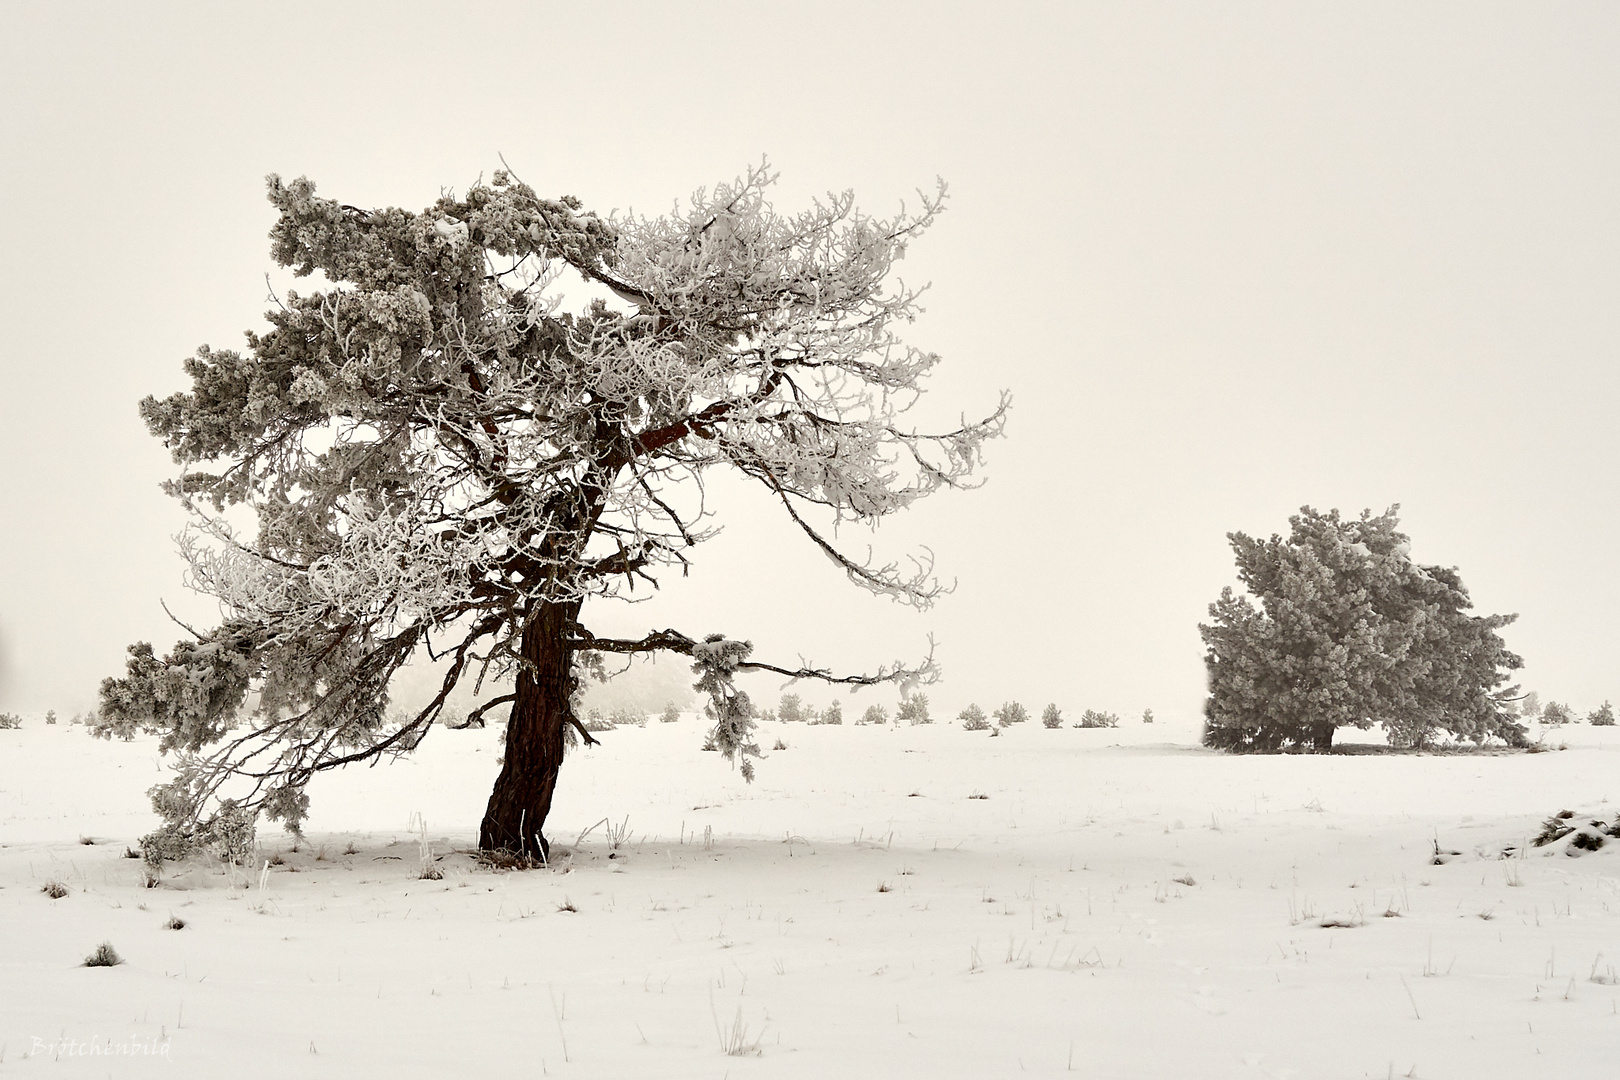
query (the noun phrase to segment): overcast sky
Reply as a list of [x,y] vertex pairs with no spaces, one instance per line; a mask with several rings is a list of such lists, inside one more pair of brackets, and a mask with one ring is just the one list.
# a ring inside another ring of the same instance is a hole
[[175,641],[159,599],[187,618],[214,619],[213,603],[185,593],[172,539],[183,519],[157,486],[174,468],[136,415],[139,398],[185,388],[180,362],[202,343],[231,347],[262,323],[272,210],[262,196],[264,174],[308,175],[323,194],[360,206],[422,207],[507,163],[542,194],[575,194],[593,209],[654,212],[767,156],[782,176],[774,202],[788,210],[827,190],[854,189],[863,208],[886,214],[941,175],[951,186],[950,210],[900,265],[907,282],[933,282],[910,341],[942,354],[924,415],[984,414],[1009,389],[1015,409],[978,492],[941,494],[878,533],[882,555],[928,543],[957,591],[920,615],[857,591],[750,495],[721,491],[724,534],[652,605],[593,613],[605,630],[679,629],[753,638],[762,658],[855,666],[923,653],[933,632],[947,676],[933,697],[953,713],[970,699],[1191,715],[1201,707],[1204,668],[1196,626],[1233,571],[1226,532],[1273,533],[1303,504],[1354,512],[1398,502],[1418,560],[1459,567],[1481,611],[1522,614],[1504,636],[1527,660],[1525,684],[1584,711],[1620,694],[1616,354],[1620,344],[1620,6],[1453,4],[300,4],[7,4],[0,42],[0,522],[0,708],[85,710],[132,640]]

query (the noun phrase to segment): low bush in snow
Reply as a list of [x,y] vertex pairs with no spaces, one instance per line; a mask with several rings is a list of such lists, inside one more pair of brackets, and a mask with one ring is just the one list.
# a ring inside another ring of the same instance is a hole
[[887,710],[882,705],[873,704],[866,709],[858,723],[866,725],[886,725],[888,720]]
[[965,730],[974,731],[988,730],[990,726],[987,716],[982,709],[976,704],[971,704],[958,715],[958,719],[962,721]]
[[1042,722],[1044,727],[1050,729],[1056,729],[1064,727],[1064,720],[1058,707],[1053,703],[1049,703],[1042,712]]
[[934,723],[929,711],[929,699],[925,693],[916,693],[902,699],[897,709],[896,720],[912,726]]
[[1073,726],[1079,728],[1116,728],[1119,723],[1119,717],[1115,714],[1087,709]]
[[1590,726],[1615,726],[1615,718],[1613,710],[1609,702],[1605,701],[1601,707],[1588,715],[1587,721]]
[[1000,727],[1005,727],[1014,724],[1027,722],[1029,718],[1027,711],[1020,703],[1014,701],[1005,703],[999,708],[995,710],[993,714]]
[[1574,710],[1570,706],[1550,700],[1542,709],[1541,722],[1544,726],[1563,726],[1572,722],[1575,718]]

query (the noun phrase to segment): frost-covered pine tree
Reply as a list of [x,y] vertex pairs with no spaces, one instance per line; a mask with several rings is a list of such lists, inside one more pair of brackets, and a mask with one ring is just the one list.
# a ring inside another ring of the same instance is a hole
[[1042,725],[1048,729],[1057,729],[1064,727],[1064,721],[1060,710],[1055,703],[1049,703],[1042,712]]
[[958,714],[958,719],[962,721],[965,729],[971,731],[989,730],[991,726],[988,718],[982,708],[975,703],[971,703]]
[[865,710],[859,723],[866,725],[875,725],[882,726],[888,724],[888,711],[880,704],[873,704]]
[[897,709],[896,723],[904,722],[910,726],[925,725],[934,723],[929,711],[929,700],[926,693],[914,692],[903,697]]
[[805,718],[805,709],[799,695],[792,693],[783,693],[780,698],[776,714],[782,722],[802,722]]
[[[763,166],[663,216],[597,215],[572,198],[546,199],[505,172],[421,210],[366,210],[318,196],[311,182],[270,179],[272,257],[317,287],[286,294],[242,350],[203,348],[185,364],[192,390],[141,403],[142,417],[183,469],[166,487],[194,516],[183,546],[192,585],[220,600],[225,620],[158,655],[146,642],[132,646],[126,674],[103,684],[100,731],[157,730],[179,773],[154,795],[172,851],[207,836],[222,808],[234,824],[263,814],[296,828],[307,812],[306,784],[318,772],[417,748],[463,680],[509,676],[515,687],[477,708],[510,707],[504,760],[479,831],[479,847],[538,855],[569,728],[590,742],[570,705],[592,656],[668,651],[690,656],[708,693],[715,744],[746,767],[753,746],[732,676],[754,670],[854,684],[928,679],[931,664],[847,676],[751,660],[746,643],[660,629],[638,638],[599,637],[588,627],[587,606],[656,585],[660,570],[685,567],[710,535],[702,477],[724,469],[751,483],[858,587],[922,608],[942,591],[928,561],[879,563],[847,553],[832,540],[838,523],[875,524],[938,489],[964,485],[979,464],[981,444],[1002,430],[1006,400],[985,419],[929,435],[901,422],[939,357],[905,345],[895,331],[918,312],[916,291],[892,283],[894,264],[943,209],[943,189],[887,219],[864,215],[846,192],[789,215],[766,200],[773,177]],[[389,679],[413,656],[442,658],[445,675],[431,702],[403,716],[389,713]]]
[[1027,722],[1028,718],[1028,711],[1019,703],[1015,701],[1005,703],[994,711],[993,714],[999,726],[1005,727],[1015,724]]
[[1201,626],[1210,681],[1204,741],[1215,748],[1273,752],[1286,749],[1328,751],[1337,728],[1383,724],[1393,745],[1424,746],[1438,731],[1480,742],[1495,735],[1513,743],[1523,739],[1524,729],[1512,720],[1508,702],[1518,688],[1500,688],[1523,662],[1506,648],[1496,631],[1516,617],[1467,615],[1471,602],[1456,570],[1418,564],[1409,557],[1410,540],[1397,530],[1396,508],[1350,520],[1306,507],[1290,519],[1291,535],[1260,542],[1241,533],[1229,534],[1247,596],[1227,588],[1209,610],[1213,621]]

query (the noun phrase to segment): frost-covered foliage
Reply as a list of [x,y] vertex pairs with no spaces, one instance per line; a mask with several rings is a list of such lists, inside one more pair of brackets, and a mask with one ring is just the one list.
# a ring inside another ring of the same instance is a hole
[[991,726],[987,716],[979,705],[972,703],[959,713],[957,718],[963,722],[964,729],[971,731],[989,730]]
[[777,718],[784,722],[801,722],[806,719],[804,706],[799,695],[792,693],[782,693],[776,712]]
[[1541,723],[1546,726],[1563,726],[1573,722],[1576,718],[1576,713],[1569,705],[1550,700],[1541,711]]
[[911,726],[931,724],[933,719],[929,711],[929,700],[926,693],[915,692],[903,697],[898,707],[896,717],[897,723],[903,722]]
[[1118,715],[1110,712],[1086,709],[1073,726],[1077,728],[1095,729],[1100,728],[1116,728],[1119,723]]
[[1005,727],[1015,724],[1027,722],[1029,718],[1027,710],[1019,703],[1015,701],[1006,703],[994,710],[993,714],[999,726]]
[[[480,707],[510,703],[513,733],[488,818],[531,833],[545,814],[562,739],[581,727],[569,704],[575,654],[671,651],[693,656],[698,638],[667,629],[636,639],[597,638],[581,621],[581,603],[656,587],[661,570],[687,571],[694,548],[712,535],[703,476],[719,468],[757,484],[839,571],[865,590],[924,608],[942,591],[927,557],[887,562],[847,554],[833,542],[841,522],[872,526],[939,488],[970,485],[984,441],[1001,433],[1006,401],[984,419],[928,435],[902,422],[939,357],[905,345],[895,331],[918,313],[917,292],[890,282],[897,261],[943,209],[943,188],[890,218],[863,215],[846,192],[787,215],[766,200],[774,177],[762,166],[659,217],[600,216],[572,198],[546,199],[505,172],[421,210],[365,210],[318,196],[310,181],[269,178],[274,260],[317,283],[309,292],[287,290],[243,350],[203,348],[185,364],[191,391],[143,401],[140,412],[183,470],[166,488],[193,516],[182,546],[193,586],[220,599],[225,621],[158,654],[147,642],[132,646],[125,675],[104,682],[98,735],[157,731],[180,771],[157,799],[175,836],[189,836],[222,800],[298,827],[307,809],[303,788],[318,771],[416,748],[464,676],[516,681],[516,690]],[[446,661],[442,686],[428,704],[406,715],[390,712],[389,681],[402,664],[426,651]],[[928,663],[835,680],[857,684],[930,678]],[[823,669],[750,663],[738,668],[830,679]]]
[[840,726],[844,723],[841,703],[834,699],[825,709],[821,710],[814,722],[819,724]]
[[1060,710],[1055,703],[1049,703],[1042,712],[1042,725],[1048,729],[1055,729],[1064,727],[1064,720]]
[[692,649],[693,671],[701,676],[693,687],[710,698],[704,712],[714,723],[705,741],[722,752],[727,760],[738,766],[745,781],[751,782],[755,774],[753,763],[748,759],[762,756],[753,735],[756,725],[752,719],[753,707],[746,693],[734,687],[734,675],[753,649],[751,643],[728,640],[720,635],[711,635]]
[[1142,723],[1147,724],[1152,724],[1154,721],[1154,716],[1152,708],[1144,708],[1142,716]]
[[681,712],[678,706],[672,700],[666,704],[660,716],[660,722],[665,723],[671,723],[678,722],[681,717]]
[[15,714],[5,713],[0,713],[0,730],[7,729],[20,729],[22,725],[21,717]]
[[1606,700],[1599,708],[1591,712],[1586,719],[1590,726],[1614,726],[1616,721],[1611,704]]
[[1517,701],[1517,715],[1527,720],[1534,720],[1540,718],[1542,711],[1542,707],[1538,692],[1532,691],[1527,693]]
[[887,711],[881,704],[873,704],[866,709],[858,723],[865,725],[886,725],[889,719]]
[[1336,729],[1382,723],[1393,746],[1424,746],[1439,732],[1481,743],[1492,736],[1519,743],[1525,730],[1512,720],[1507,704],[1518,688],[1501,689],[1511,671],[1523,665],[1495,632],[1516,616],[1469,616],[1470,600],[1456,570],[1412,562],[1408,538],[1397,530],[1396,509],[1350,521],[1306,507],[1290,519],[1291,535],[1259,542],[1241,533],[1229,534],[1247,596],[1238,596],[1228,587],[1210,609],[1211,623],[1201,626],[1210,681],[1204,740],[1211,747],[1245,751],[1328,750]]

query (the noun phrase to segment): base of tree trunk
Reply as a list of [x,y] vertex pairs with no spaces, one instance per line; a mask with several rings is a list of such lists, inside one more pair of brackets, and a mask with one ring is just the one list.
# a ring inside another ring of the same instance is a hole
[[525,662],[517,677],[516,694],[507,725],[503,767],[495,782],[480,828],[479,849],[488,852],[505,852],[519,859],[549,860],[549,845],[541,833],[551,805],[564,751],[564,729],[568,721],[573,684],[572,655],[565,642],[581,605],[575,602],[543,604],[523,633],[521,652]]

